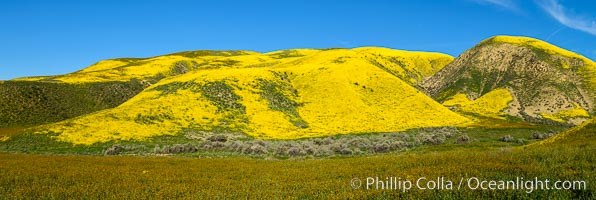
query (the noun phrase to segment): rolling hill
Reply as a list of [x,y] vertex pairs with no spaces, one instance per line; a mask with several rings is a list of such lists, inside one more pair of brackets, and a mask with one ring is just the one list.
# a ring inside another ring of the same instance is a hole
[[[244,133],[255,138],[266,139],[291,139],[341,134],[388,132],[424,127],[453,126],[462,126],[469,123],[468,119],[449,110],[415,88],[422,80],[431,76],[452,60],[451,56],[438,53],[412,52],[372,47],[366,48],[310,50],[306,49],[286,50],[262,54],[256,53],[245,53],[225,57],[209,56],[197,56],[191,52],[166,55],[166,57],[177,56],[181,60],[171,59],[169,70],[181,63],[206,63],[183,73],[173,74],[153,84],[119,106],[36,128],[40,133],[52,133],[58,139],[78,144],[89,144],[114,140],[141,140],[160,135],[174,135],[189,130],[195,131]],[[66,82],[85,82],[117,80],[119,76],[101,75],[122,72],[126,79],[155,77],[155,73],[136,74],[125,67],[101,66],[96,65],[72,74],[51,78]],[[140,65],[135,68],[144,69],[144,64]],[[150,59],[161,60],[160,56]]]
[[573,146],[584,147],[588,146],[592,147],[591,151],[595,149],[593,144],[596,140],[596,119],[592,119],[585,122],[553,137],[549,138],[538,143],[532,144],[533,147],[538,146],[547,146],[545,147],[554,146]]
[[518,119],[529,122],[577,125],[594,115],[594,100],[596,96],[596,63],[580,55],[539,40],[525,37],[505,36],[497,36],[485,40],[462,54],[456,59],[433,76],[422,83],[421,87],[436,100],[460,113],[477,116],[507,119]]
[[[308,49],[292,49],[270,52],[265,54],[249,51],[217,51],[203,50],[182,52],[148,58],[121,58],[100,61],[82,70],[69,74],[53,76],[26,77],[0,82],[0,127],[26,127],[55,122],[118,106],[134,96],[147,87],[167,77],[175,76],[195,70],[224,69],[233,68],[255,68],[292,65],[304,56],[311,55],[324,50]],[[452,60],[451,56],[438,53],[416,52],[410,52],[380,48],[360,48],[353,50],[363,55],[365,59],[386,71],[405,80],[409,84],[414,85],[424,78],[429,77]],[[341,57],[334,62],[343,62]]]
[[139,93],[145,88],[164,78],[186,73],[193,70],[242,67],[267,66],[295,59],[299,56],[318,51],[316,50],[297,50],[273,52],[267,55],[248,51],[213,51],[202,50],[182,52],[149,58],[121,58],[101,61],[79,71],[69,74],[54,76],[26,77],[0,82],[0,128],[7,127],[25,127],[55,122],[118,106]]
[[26,127],[55,122],[79,116],[101,110],[116,107],[140,92],[146,87],[141,82],[134,80],[127,81],[111,81],[91,83],[82,83],[74,84],[38,81],[0,81],[0,128],[17,127]]
[[595,63],[582,56],[532,38],[507,36],[496,36],[483,41],[455,59],[446,54],[427,52],[415,52],[376,47],[365,47],[350,49],[293,49],[262,53],[247,51],[189,51],[148,58],[125,58],[105,60],[74,73],[54,76],[20,78],[0,83],[2,114],[0,118],[3,127],[30,126],[44,124],[30,129],[38,133],[46,133],[59,140],[79,144],[88,144],[118,140],[145,140],[155,136],[194,133],[204,134],[223,133],[260,139],[293,139],[343,134],[391,132],[423,127],[466,126],[480,118],[519,119],[527,122],[566,125],[579,124],[593,116],[596,82]]

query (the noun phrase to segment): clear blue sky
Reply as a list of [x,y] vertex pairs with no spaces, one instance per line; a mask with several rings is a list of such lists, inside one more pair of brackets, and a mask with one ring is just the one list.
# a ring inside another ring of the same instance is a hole
[[217,50],[252,50],[262,52],[291,48],[312,48],[378,46],[409,50],[436,51],[456,56],[480,41],[493,35],[522,35],[538,38],[579,53],[596,61],[596,5],[593,1],[567,0],[464,0],[408,1],[325,1],[321,0],[301,1],[127,1],[104,0],[100,1],[49,1],[3,0],[0,4],[0,81],[23,76],[50,75],[69,73],[83,68],[103,59],[123,57],[147,57],[188,50],[210,49]]

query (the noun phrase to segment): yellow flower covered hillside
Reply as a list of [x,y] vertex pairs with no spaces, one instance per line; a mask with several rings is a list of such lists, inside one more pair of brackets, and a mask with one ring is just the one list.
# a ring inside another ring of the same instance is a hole
[[[153,136],[178,134],[185,129],[208,131],[223,130],[245,133],[255,138],[268,139],[291,139],[342,134],[389,132],[422,127],[459,126],[467,124],[469,120],[447,109],[412,86],[419,79],[431,75],[453,58],[444,54],[400,51],[381,48],[361,48],[359,49],[305,50],[282,51],[263,54],[238,55],[221,62],[212,61],[211,67],[197,69],[167,78],[153,85],[118,107],[57,123],[42,126],[40,133],[57,132],[57,139],[77,144],[90,144],[115,140],[144,140]],[[390,64],[371,56],[374,54],[385,54],[400,60],[400,69],[415,73],[403,80],[397,69],[387,71]],[[177,62],[173,56],[160,61],[173,64]],[[145,70],[138,73],[147,75],[154,64],[150,64]],[[221,66],[216,67],[212,64],[220,62]],[[109,68],[107,61],[105,68]]]

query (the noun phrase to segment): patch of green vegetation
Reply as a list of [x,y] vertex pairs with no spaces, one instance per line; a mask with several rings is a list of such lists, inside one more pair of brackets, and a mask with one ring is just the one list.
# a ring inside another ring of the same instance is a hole
[[200,50],[196,51],[187,51],[170,54],[168,55],[174,55],[181,56],[189,58],[194,58],[206,56],[224,56],[220,52],[208,50]]
[[194,88],[199,85],[192,81],[186,82],[176,82],[178,81],[170,83],[159,85],[153,88],[152,90],[155,90],[161,92],[161,95],[173,94],[177,92],[178,90],[182,90]]
[[382,64],[377,61],[377,60],[373,58],[369,58],[371,59],[368,59],[369,63],[370,63],[374,65],[388,73],[400,79],[401,80],[408,80],[408,79],[393,71],[388,68]]
[[487,93],[503,85],[505,83],[500,79],[498,83],[497,77],[499,76],[499,72],[493,71],[485,71],[470,69],[470,78],[462,80],[458,80],[464,85],[468,92],[472,92],[478,95],[478,97],[482,96]]
[[434,99],[439,102],[443,102],[445,101],[449,98],[459,93],[463,92],[467,92],[468,91],[463,91],[463,89],[467,89],[469,84],[469,80],[465,78],[461,78],[456,81],[452,84],[449,85],[444,89],[439,94],[435,95]]
[[148,84],[148,86],[152,84],[154,84],[165,78],[166,78],[166,74],[165,76],[163,73],[159,73],[151,77],[146,78],[146,80],[151,84]]
[[492,91],[497,88],[508,87],[513,87],[510,83],[511,80],[521,80],[517,78],[513,72],[505,71],[506,72],[494,71],[483,71],[477,69],[483,69],[483,66],[471,66],[465,74],[459,78],[454,82],[450,84],[438,94],[434,97],[438,102],[442,102],[455,95],[458,93],[475,94],[479,97],[483,95]]
[[[248,136],[243,133],[223,127],[216,127],[212,130],[192,129],[186,129],[174,135],[165,135],[148,138],[141,141],[113,141],[88,145],[74,145],[54,139],[55,133],[43,134],[24,133],[20,134],[12,134],[9,142],[0,142],[0,152],[9,153],[56,154],[99,155],[147,155],[166,154],[187,157],[238,157],[288,159],[309,157],[314,158],[353,157],[371,155],[442,152],[455,150],[484,151],[522,146],[550,137],[565,129],[561,127],[543,126],[529,126],[514,128],[465,128],[443,127],[412,129],[402,132],[380,133],[364,133],[340,135],[316,138],[307,138],[295,140],[259,140]],[[504,136],[510,137],[511,141],[499,141]]]
[[0,128],[7,127],[22,127],[31,126],[55,122],[105,109],[116,107],[142,91],[146,86],[139,81],[134,79],[128,82],[103,82],[74,84],[30,81],[6,81],[0,84],[0,117]]
[[247,66],[244,68],[258,68],[269,67],[273,67],[275,65],[281,63],[278,61],[274,61],[272,62],[264,62],[257,64]]
[[189,58],[196,58],[206,56],[222,56],[226,57],[231,56],[248,55],[246,52],[237,50],[225,51],[204,50],[198,50],[196,51],[187,51],[170,54],[168,54],[168,56],[173,55],[177,56],[181,56]]
[[550,62],[551,60],[551,54],[546,51],[546,50],[539,48],[534,47],[530,45],[523,45],[526,47],[530,48],[535,55],[541,60],[543,61]]
[[[404,64],[402,60],[398,57],[391,57],[390,56],[389,61],[394,63],[398,65],[404,69],[404,70],[408,69],[406,68],[406,64]],[[435,64],[436,61],[434,60],[430,62],[432,63],[430,64]]]
[[334,47],[332,48],[325,48],[319,49],[323,51],[336,50],[346,50],[349,48]]
[[234,89],[223,81],[215,81],[213,82],[209,82],[199,86],[198,91],[210,101],[214,105],[218,108],[218,112],[231,111],[237,111],[242,114],[245,114],[245,106],[240,103],[242,97],[238,95],[234,92]]
[[127,64],[122,66],[116,67],[112,69],[109,69],[103,70],[101,71],[119,70],[119,71],[126,70],[126,68],[134,66],[144,65],[150,62],[145,59],[134,59],[128,58],[124,60],[121,59],[120,61],[123,61],[128,62]]
[[137,114],[137,115],[134,120],[136,123],[143,124],[158,124],[164,121],[165,120],[169,120],[173,119],[172,116],[165,113],[159,113],[161,114],[151,115],[147,115]]
[[0,142],[0,151],[6,153],[20,153],[43,154],[55,154],[88,155],[102,155],[104,150],[111,146],[111,143],[98,143],[91,145],[74,145],[71,143],[59,141],[51,137],[59,135],[55,133],[41,134],[37,134],[29,132],[25,132],[23,133],[12,135],[9,142]]
[[187,61],[178,61],[174,63],[170,73],[173,76],[187,73],[193,69],[194,69],[192,65]]
[[222,63],[222,66],[232,66],[237,64],[241,62],[236,60],[231,60],[230,59],[226,60],[217,60]]
[[298,51],[292,50],[284,50],[277,53],[271,54],[270,55],[271,57],[277,59],[287,58],[294,57],[301,57],[305,55],[299,53]]
[[[222,80],[220,81],[209,82],[200,84],[193,81],[183,82],[174,82],[158,86],[153,89],[161,92],[161,95],[173,94],[180,90],[189,90],[196,93],[199,93],[203,96],[213,105],[217,107],[217,113],[221,113],[223,114],[222,118],[218,118],[217,120],[207,124],[219,124],[213,127],[209,126],[210,129],[222,128],[226,129],[233,126],[234,131],[243,130],[248,122],[248,118],[244,115],[246,112],[246,107],[241,104],[242,97],[238,95],[234,92],[235,89]],[[135,118],[135,122],[143,124],[155,124],[169,118],[171,116],[160,113],[161,114],[143,115],[139,115]],[[207,128],[200,125],[193,125],[202,128]]]
[[290,121],[297,127],[302,128],[308,128],[308,123],[302,119],[297,110],[302,104],[295,101],[294,99],[298,97],[297,90],[291,86],[290,81],[286,73],[271,72],[280,80],[274,80],[258,79],[258,84],[261,91],[259,94],[268,102],[269,106],[272,110],[280,111],[290,117]]
[[114,59],[110,59],[115,61],[130,62],[135,62],[144,60],[147,58],[118,58]]
[[332,61],[333,63],[340,64],[344,63],[351,57],[347,56],[344,56],[340,57]]

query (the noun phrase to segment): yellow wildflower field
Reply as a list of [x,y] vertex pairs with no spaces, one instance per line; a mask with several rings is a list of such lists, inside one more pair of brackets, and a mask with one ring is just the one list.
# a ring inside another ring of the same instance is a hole
[[[388,132],[424,127],[461,126],[468,124],[469,120],[447,109],[412,86],[417,80],[433,74],[446,64],[453,57],[436,53],[428,53],[429,59],[420,59],[426,53],[394,50],[379,48],[357,48],[359,49],[307,50],[286,51],[263,54],[232,56],[227,62],[239,64],[215,68],[194,70],[184,74],[169,77],[150,87],[118,107],[37,128],[39,133],[55,132],[59,134],[56,138],[77,144],[90,144],[115,140],[143,140],[152,136],[176,134],[187,128],[206,130],[223,129],[245,133],[259,139],[292,139],[342,134]],[[407,65],[401,69],[419,72],[405,82],[397,73],[389,73],[377,64],[385,61],[370,62],[373,54],[390,54]],[[154,63],[160,63],[164,66],[177,62],[175,56],[153,58],[155,62],[144,68],[142,64],[123,71],[133,77],[154,73],[163,68]],[[99,73],[100,71],[87,71],[87,73]],[[68,80],[78,80],[73,76]]]
[[564,110],[558,112],[553,114],[545,113],[541,113],[541,115],[545,118],[553,120],[559,122],[563,122],[569,119],[574,118],[580,117],[589,118],[590,114],[580,106],[576,103],[574,103],[574,107],[570,109]]
[[465,94],[458,94],[453,96],[442,104],[445,106],[459,106],[457,109],[458,112],[469,113],[477,114],[477,115],[499,119],[505,119],[505,115],[504,110],[508,108],[508,104],[513,100],[513,98],[508,90],[504,88],[500,88],[492,91],[484,95],[477,99],[473,100],[469,100]]

